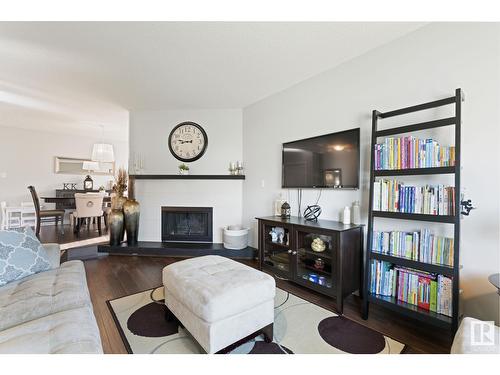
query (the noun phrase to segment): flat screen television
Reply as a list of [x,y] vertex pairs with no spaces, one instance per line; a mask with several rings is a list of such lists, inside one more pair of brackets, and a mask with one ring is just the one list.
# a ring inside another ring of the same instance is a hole
[[326,188],[355,189],[359,188],[360,141],[360,128],[350,130],[284,143],[282,150],[282,188]]

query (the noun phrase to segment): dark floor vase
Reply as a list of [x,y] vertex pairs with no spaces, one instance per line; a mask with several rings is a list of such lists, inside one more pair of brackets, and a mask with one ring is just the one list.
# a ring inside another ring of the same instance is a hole
[[125,222],[125,228],[127,235],[127,242],[129,246],[133,246],[137,245],[138,241],[139,220],[140,212],[140,206],[138,202],[134,199],[128,199],[123,206],[123,210]]
[[109,215],[109,219],[110,245],[112,246],[116,246],[120,245],[123,240],[124,236],[124,212],[120,209],[112,209]]

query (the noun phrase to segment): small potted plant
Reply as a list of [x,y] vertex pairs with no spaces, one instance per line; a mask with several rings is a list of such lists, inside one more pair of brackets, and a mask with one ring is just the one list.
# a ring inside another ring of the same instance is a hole
[[180,164],[178,168],[179,168],[179,174],[184,175],[188,175],[189,173],[189,166],[185,165],[187,164],[181,163],[183,164]]

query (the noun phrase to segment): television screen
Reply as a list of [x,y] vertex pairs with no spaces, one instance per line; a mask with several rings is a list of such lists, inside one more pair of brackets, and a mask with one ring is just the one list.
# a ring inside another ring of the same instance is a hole
[[359,188],[359,166],[360,152],[359,148],[360,128],[291,142],[283,143],[282,158],[282,188]]

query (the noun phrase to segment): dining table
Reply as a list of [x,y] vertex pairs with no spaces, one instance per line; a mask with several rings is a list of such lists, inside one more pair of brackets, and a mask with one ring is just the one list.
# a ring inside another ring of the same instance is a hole
[[[75,202],[75,198],[73,197],[62,197],[48,196],[44,196],[40,198],[43,199],[45,203],[47,203],[64,204],[66,207],[76,209]],[[111,202],[111,197],[109,196],[104,196],[103,199],[103,204],[107,204]]]

